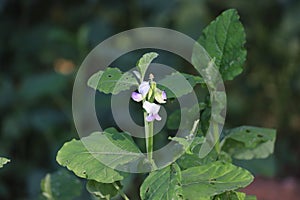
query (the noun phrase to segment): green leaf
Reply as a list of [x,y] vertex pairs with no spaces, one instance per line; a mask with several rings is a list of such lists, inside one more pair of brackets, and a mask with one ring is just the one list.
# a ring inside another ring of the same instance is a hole
[[[72,139],[72,141],[65,143],[58,153],[56,158],[59,164],[66,167],[80,177],[93,180],[104,183],[112,183],[121,180],[125,177],[126,173],[115,170],[117,167],[122,166],[128,170],[139,170],[131,167],[139,166],[145,167],[145,158],[133,141],[131,137],[126,133],[118,133],[115,129],[111,128],[106,130],[102,133],[96,132],[79,140]],[[109,167],[105,166],[109,163]],[[106,165],[102,164],[106,162]]]
[[147,70],[151,62],[157,57],[158,57],[158,54],[154,52],[149,52],[151,53],[147,53],[142,56],[137,63],[137,67],[141,75],[141,80],[144,80],[144,77]]
[[0,168],[1,168],[6,164],[10,162],[10,160],[6,158],[2,157],[0,157]]
[[152,172],[149,175],[144,181],[140,189],[140,195],[142,200],[162,200],[160,199],[169,200],[173,200],[182,199],[180,198],[181,192],[180,188],[181,176],[180,169],[177,164],[173,164],[168,166],[160,170]]
[[216,196],[214,199],[217,200],[245,200],[246,198],[246,194],[241,192],[231,191],[227,192],[226,192]]
[[[167,119],[167,128],[173,130],[175,130],[179,128],[179,125],[181,125],[181,129],[185,129],[190,127],[190,122],[192,119],[196,119],[199,118],[199,112],[196,111],[200,111],[204,109],[206,105],[202,103],[200,103],[188,108],[184,108],[176,110],[169,115]],[[184,116],[188,116],[187,118],[183,119],[181,119],[181,115]]]
[[193,200],[197,200],[199,196],[208,197],[215,195],[220,194],[227,191],[233,190],[244,187],[251,183],[253,180],[253,176],[246,170],[228,163],[218,161],[206,165],[194,167],[182,171],[182,181],[183,195],[186,199]]
[[243,159],[248,160],[256,158],[265,158],[272,154],[274,150],[274,146],[276,138],[276,131],[273,129],[262,128],[247,126],[240,126],[242,127],[235,128],[228,131],[228,135],[225,138],[223,142],[222,149],[227,152],[232,156],[237,159]]
[[183,149],[184,149],[186,153],[190,154],[194,153],[192,151],[194,147],[198,145],[198,144],[202,144],[204,142],[205,138],[195,137],[197,131],[198,123],[199,125],[199,120],[195,120],[192,129],[190,131],[188,136],[184,137],[168,137],[168,139],[169,139],[176,142],[180,145],[181,145]]
[[133,86],[138,86],[138,83],[135,77],[131,73],[127,72],[123,73],[117,68],[108,68],[104,71],[99,71],[91,76],[88,81],[88,86],[94,89],[104,93],[107,94],[117,94],[121,92],[129,89]]
[[[177,142],[181,145],[182,145],[184,149],[185,149],[187,154],[193,154],[193,150],[196,146],[205,142],[205,138],[203,137],[195,137],[194,139],[190,138],[174,137],[169,137],[168,139],[172,140],[173,141]],[[189,140],[193,140],[192,142]]]
[[51,174],[47,174],[43,180],[41,182],[41,186],[42,194],[46,199],[51,200],[69,200],[80,195],[82,190],[82,185],[80,181],[74,176],[67,171],[65,170],[60,170],[56,172]]
[[[97,197],[101,199],[110,199],[118,194],[118,190],[116,189],[112,183],[100,183],[96,181],[92,180],[89,180],[87,183],[86,187],[89,192]],[[120,188],[121,187],[119,183],[115,183],[118,184]]]
[[193,91],[193,87],[198,84],[203,84],[205,83],[202,77],[178,72],[175,72],[171,74],[162,79],[157,82],[160,86],[160,90],[165,90],[166,93],[168,98],[178,98],[182,96],[190,93]]
[[216,160],[220,161],[227,162],[231,163],[232,161],[230,156],[225,152],[221,151],[219,155],[214,148],[203,158],[200,158],[199,155],[199,151],[201,146],[196,146],[194,149],[192,154],[188,153],[186,153],[180,157],[177,161],[177,162],[181,169],[186,169],[202,165],[207,165],[207,164],[215,162]]
[[[243,65],[246,59],[246,55],[247,53],[244,47],[245,42],[246,38],[245,32],[242,24],[239,20],[239,16],[236,10],[230,9],[225,11],[206,27],[203,32],[198,41],[205,49],[212,58],[215,58],[215,63],[219,70],[224,80],[231,80],[243,71]],[[195,53],[193,57],[197,56]]]

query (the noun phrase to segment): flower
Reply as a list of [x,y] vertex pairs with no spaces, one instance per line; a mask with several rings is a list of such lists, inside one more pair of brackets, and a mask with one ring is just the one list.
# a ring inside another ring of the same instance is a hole
[[[161,104],[166,102],[167,97],[166,92],[161,90],[156,87],[156,83],[157,82],[153,81],[154,77],[152,73],[149,76],[150,81],[142,81],[138,88],[138,92],[132,92],[131,97],[133,100],[138,102],[143,101],[143,107],[147,113],[148,114],[145,119],[147,122],[151,122],[155,120],[159,121],[162,119],[161,118],[158,113],[160,109],[160,105],[153,103],[154,100],[159,103]],[[140,73],[137,71],[133,71],[133,72],[137,78],[141,78]]]
[[150,89],[150,85],[149,82],[145,81],[144,81],[139,85],[138,90],[138,92],[133,92],[131,96],[133,100],[139,102],[143,100],[146,96]]
[[155,95],[154,93],[155,99],[158,103],[166,103],[166,98],[167,100],[166,92],[164,91],[159,90],[161,89],[156,88],[155,91]]
[[151,103],[147,101],[146,100],[143,104],[143,108],[145,109],[148,114],[147,118],[146,116],[146,121],[151,122],[155,120],[160,121],[161,119],[161,118],[158,114],[158,113],[160,109],[160,105],[154,104],[156,103]]

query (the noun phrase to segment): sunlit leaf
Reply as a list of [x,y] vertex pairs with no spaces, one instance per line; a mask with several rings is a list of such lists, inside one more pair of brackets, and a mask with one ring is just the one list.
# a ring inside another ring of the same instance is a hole
[[186,199],[193,200],[197,200],[199,196],[208,197],[215,195],[220,194],[227,191],[233,190],[244,187],[251,183],[253,180],[253,176],[246,170],[228,163],[218,161],[216,162],[205,165],[189,168],[183,171],[182,172],[182,182],[183,194]]
[[[79,140],[74,139],[69,142],[65,143],[58,153],[56,158],[59,164],[66,167],[80,177],[93,180],[104,183],[112,183],[123,179],[126,175],[126,173],[115,170],[120,164],[129,170],[133,168],[130,167],[144,167],[145,158],[133,141],[131,137],[126,133],[119,133],[114,128],[110,128],[101,133],[96,131],[92,134]],[[105,165],[101,162],[107,163]],[[132,170],[139,170],[135,168]]]
[[142,200],[160,200],[162,199],[167,200],[180,199],[181,192],[180,189],[179,184],[180,186],[181,178],[180,169],[177,164],[172,164],[160,170],[155,171],[150,173],[143,183],[140,189],[140,195]]
[[274,146],[276,138],[276,131],[273,129],[262,128],[247,126],[240,126],[242,127],[235,128],[228,131],[228,135],[224,138],[224,143],[221,149],[227,152],[232,156],[237,159],[243,159],[248,160],[256,158],[265,158],[272,154],[274,150]]
[[147,53],[142,56],[137,63],[137,67],[139,70],[141,74],[141,79],[144,80],[144,77],[147,70],[151,62],[157,57],[158,57],[158,54],[154,52],[149,52],[151,53]]
[[106,94],[117,94],[121,92],[129,89],[133,86],[138,86],[138,83],[136,79],[133,75],[133,74],[129,72],[123,73],[117,68],[108,68],[104,71],[99,71],[91,76],[88,81],[88,86],[89,86],[94,89],[96,89]]
[[[244,47],[245,42],[246,38],[245,32],[242,24],[239,20],[239,16],[236,10],[230,9],[222,13],[220,16],[219,16],[204,29],[203,34],[198,41],[205,49],[212,58],[215,58],[215,64],[219,69],[222,76],[224,80],[231,80],[243,71],[243,65],[246,59],[246,55],[247,53]],[[196,57],[200,55],[194,53],[192,57]]]
[[[100,199],[110,199],[118,194],[118,190],[114,187],[113,183],[100,183],[96,181],[92,180],[89,180],[86,185],[87,190],[92,194],[99,198]],[[121,187],[119,183],[114,183],[117,184],[118,184],[119,187]]]

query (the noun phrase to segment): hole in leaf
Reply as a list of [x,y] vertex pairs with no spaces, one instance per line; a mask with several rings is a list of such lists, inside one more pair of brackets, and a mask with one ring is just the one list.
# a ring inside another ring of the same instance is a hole
[[256,135],[260,138],[262,138],[264,136],[260,134]]
[[113,76],[110,74],[106,76],[109,78],[111,78]]
[[247,131],[245,132],[250,133],[250,130],[248,129],[245,130]]

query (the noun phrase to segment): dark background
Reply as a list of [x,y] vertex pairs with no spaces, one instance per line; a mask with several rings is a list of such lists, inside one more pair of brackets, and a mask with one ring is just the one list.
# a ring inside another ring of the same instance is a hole
[[102,1],[90,0],[83,1],[75,0],[39,0],[0,0],[0,131],[0,156],[9,157],[13,161],[0,170],[0,199],[35,199],[40,191],[39,186],[41,178],[59,168],[55,160],[56,153],[65,141],[78,136],[72,123],[71,103],[72,87],[76,72],[86,55],[99,43],[109,37],[122,31],[137,27],[152,26],[171,28],[186,34],[195,39],[199,37],[203,28],[223,11],[229,8],[236,8],[246,29],[248,54],[244,72],[233,81],[226,82],[228,105],[226,127],[230,128],[241,125],[252,125],[277,129],[278,136],[274,156],[262,161],[254,161],[240,164],[246,166],[257,175],[273,177],[280,179],[287,177],[300,178],[300,28],[300,0],[253,0],[249,1],[231,0],[185,0],[169,1],[155,0],[151,1],[127,0]]

